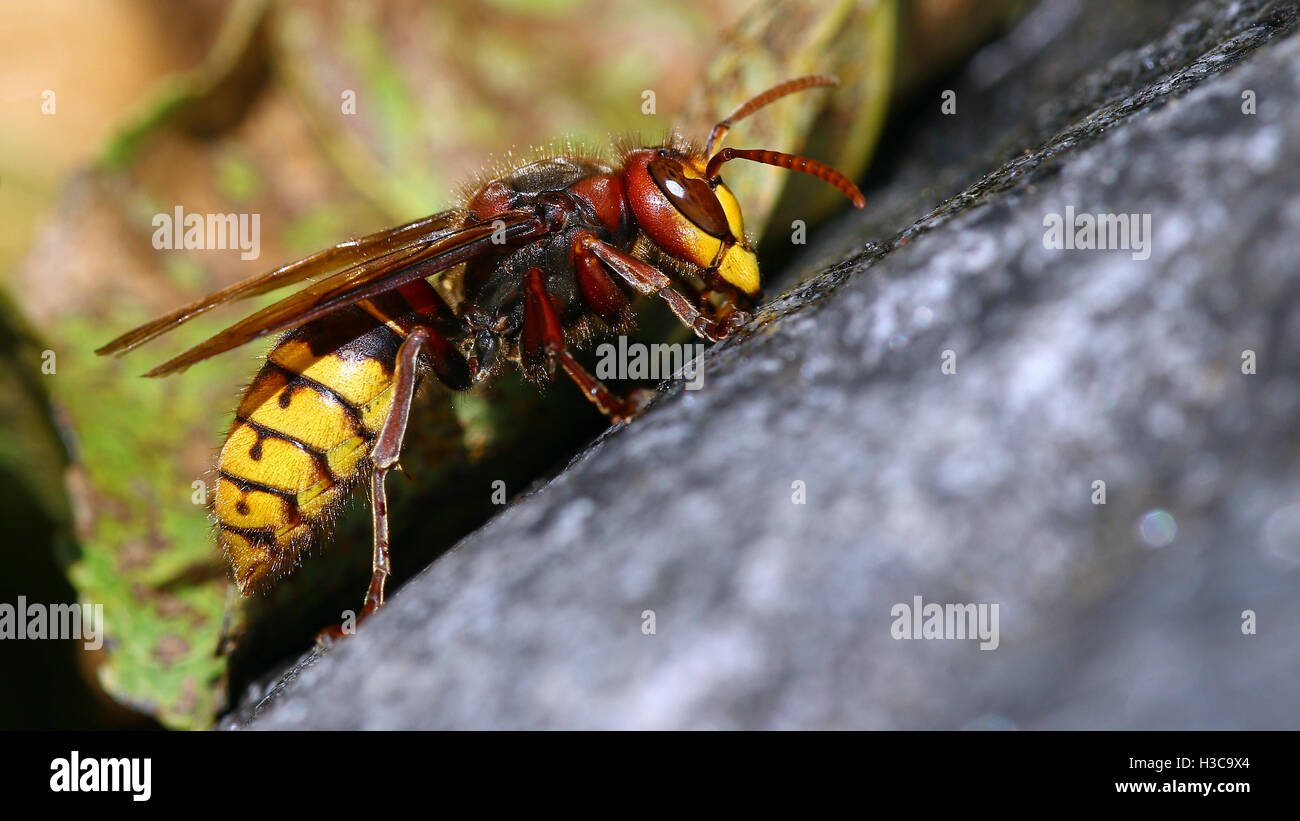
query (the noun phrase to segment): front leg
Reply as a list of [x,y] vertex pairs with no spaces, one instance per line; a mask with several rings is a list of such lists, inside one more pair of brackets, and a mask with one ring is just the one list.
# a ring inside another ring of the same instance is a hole
[[649,295],[657,295],[665,301],[679,320],[697,335],[710,341],[719,341],[749,320],[749,314],[739,310],[733,310],[723,316],[715,318],[706,315],[673,285],[668,275],[648,264],[591,235],[587,235],[578,240],[578,254],[587,254],[595,256],[639,292]]

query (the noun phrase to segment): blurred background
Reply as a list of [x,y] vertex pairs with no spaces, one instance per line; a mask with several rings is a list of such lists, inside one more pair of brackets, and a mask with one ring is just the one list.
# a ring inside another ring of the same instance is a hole
[[[0,727],[208,727],[231,698],[277,663],[308,648],[313,632],[359,601],[368,574],[369,536],[365,510],[351,510],[323,555],[268,598],[242,603],[236,613],[237,650],[227,657],[214,653],[227,599],[225,570],[212,547],[203,501],[204,484],[239,393],[264,346],[249,346],[163,381],[137,379],[139,373],[239,318],[243,310],[219,311],[122,360],[98,360],[92,350],[120,332],[184,302],[339,241],[446,208],[477,171],[560,137],[602,150],[612,136],[633,131],[653,143],[675,126],[696,137],[744,98],[782,79],[816,71],[837,73],[841,88],[792,98],[737,130],[734,143],[808,153],[862,180],[887,120],[1026,10],[1029,2],[720,0],[493,0],[489,2],[197,0],[183,4],[148,0],[15,1],[0,20],[0,322],[0,505],[9,533],[0,543],[0,602],[102,602],[109,634],[101,651],[88,652],[72,641],[3,642]],[[493,513],[486,484],[504,478],[512,496],[562,462],[605,423],[574,391],[537,392],[508,379],[460,397],[427,397],[412,435],[411,481],[390,480],[394,515],[398,583]],[[167,251],[153,247],[153,218],[181,207],[188,213],[260,214],[260,257],[244,261],[237,250]],[[791,175],[746,168],[729,174],[754,235],[793,212],[814,221],[840,206],[836,196]],[[782,262],[780,248],[761,246],[768,271]]]

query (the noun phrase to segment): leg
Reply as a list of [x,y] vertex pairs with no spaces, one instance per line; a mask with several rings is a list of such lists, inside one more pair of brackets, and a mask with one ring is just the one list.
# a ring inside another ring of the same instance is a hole
[[386,475],[389,469],[376,467],[371,474],[371,490],[373,537],[372,578],[367,591],[362,610],[358,618],[358,622],[368,616],[383,605],[386,580],[391,572],[389,547],[388,514],[385,487]]
[[384,585],[390,572],[387,501],[384,486],[387,472],[397,463],[404,439],[418,376],[418,361],[420,353],[430,341],[433,332],[423,327],[416,327],[409,334],[399,350],[392,406],[372,449],[371,458],[374,467],[371,478],[372,511],[374,530],[374,549],[372,565],[372,578],[360,618],[365,617],[384,604]]
[[[558,316],[545,287],[545,274],[540,268],[531,268],[525,275],[525,317],[521,341],[526,361],[530,359],[536,362],[544,357],[546,371],[552,372],[557,362],[582,391],[584,395],[616,424],[628,421],[642,411],[653,392],[642,390],[635,392],[626,399],[618,397],[584,368],[567,350]],[[538,368],[534,367],[534,379],[538,376]]]
[[743,311],[734,310],[719,318],[708,317],[682,293],[673,287],[671,279],[665,274],[652,266],[625,253],[611,245],[593,237],[587,236],[580,240],[581,250],[598,258],[623,279],[643,294],[655,294],[662,298],[679,320],[699,336],[710,341],[717,341],[725,337],[750,318]]
[[[384,605],[384,593],[386,581],[391,571],[389,548],[388,512],[385,489],[386,474],[396,465],[400,454],[419,373],[419,355],[437,334],[429,328],[417,325],[409,333],[399,349],[393,391],[393,403],[371,450],[372,469],[370,480],[373,532],[372,576],[362,609],[357,618],[357,624]],[[344,634],[341,625],[321,631],[318,640],[339,638]]]
[[[595,255],[583,250],[580,241],[575,241],[570,252],[570,262],[574,269],[582,296],[589,309],[606,322],[615,326],[621,325],[626,317],[629,306],[626,295],[609,272],[609,270]],[[593,238],[595,234],[587,234]]]

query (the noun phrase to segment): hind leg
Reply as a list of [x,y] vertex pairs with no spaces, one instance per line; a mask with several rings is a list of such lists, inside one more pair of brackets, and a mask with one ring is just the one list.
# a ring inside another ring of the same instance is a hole
[[399,350],[392,406],[372,449],[371,497],[374,540],[371,581],[360,618],[365,617],[383,605],[385,583],[390,573],[388,512],[385,489],[386,474],[397,464],[404,439],[418,376],[419,357],[436,332],[424,327],[416,327],[409,334]]
[[[398,352],[391,407],[372,448],[370,457],[373,467],[370,478],[373,534],[372,576],[365,598],[363,608],[357,618],[358,623],[383,605],[386,581],[391,572],[389,545],[389,522],[385,486],[386,474],[398,463],[420,370],[420,355],[429,351],[435,358],[441,355],[451,355],[455,352],[436,331],[424,326],[416,326],[409,331]],[[338,638],[345,634],[342,625],[322,630],[317,640]],[[435,373],[445,370],[444,363],[434,362]]]

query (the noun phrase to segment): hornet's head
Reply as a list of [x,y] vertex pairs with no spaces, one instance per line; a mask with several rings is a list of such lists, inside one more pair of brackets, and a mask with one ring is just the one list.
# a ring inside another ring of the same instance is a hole
[[756,256],[745,239],[743,220],[738,202],[732,193],[720,179],[709,180],[705,174],[707,164],[667,148],[633,150],[625,159],[625,189],[635,220],[655,244],[673,257],[713,271],[726,282],[748,295],[756,296],[761,286]]
[[746,240],[739,203],[720,178],[720,166],[732,159],[745,159],[811,174],[835,186],[861,209],[866,201],[854,183],[833,168],[803,157],[760,149],[716,149],[734,123],[779,98],[800,90],[836,84],[837,80],[825,74],[792,79],[751,98],[715,126],[703,152],[673,147],[643,148],[631,151],[624,157],[624,182],[627,198],[636,221],[654,243],[670,255],[715,273],[719,278],[750,297],[758,295],[761,285],[756,256]]

